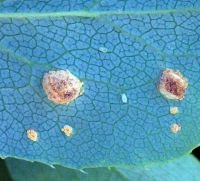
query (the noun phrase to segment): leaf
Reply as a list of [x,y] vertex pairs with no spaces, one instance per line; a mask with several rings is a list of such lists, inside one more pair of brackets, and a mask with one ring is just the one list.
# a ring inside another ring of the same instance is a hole
[[39,163],[33,163],[21,160],[14,159],[8,158],[6,161],[7,166],[12,177],[13,181],[26,181],[28,177],[30,181],[46,181],[44,180],[53,181],[67,181],[65,180],[74,181],[123,181],[127,181],[127,179],[122,175],[114,168],[96,168],[84,169],[84,173],[78,170],[71,169],[62,167],[57,165],[54,169],[46,165]]
[[164,164],[156,165],[152,165],[145,168],[109,168],[111,169],[105,168],[96,168],[84,169],[85,174],[77,170],[66,168],[57,165],[54,169],[50,167],[40,163],[33,163],[21,160],[13,159],[9,158],[5,160],[10,173],[12,174],[13,181],[25,181],[29,177],[29,181],[42,180],[54,181],[56,180],[63,181],[67,180],[74,181],[94,181],[92,180],[99,181],[124,181],[128,180],[133,181],[158,181],[162,178],[163,181],[190,181],[188,180],[198,181],[200,176],[200,172],[199,171],[200,167],[200,163],[192,155],[188,155],[173,161]]
[[162,179],[164,181],[187,181],[191,180],[192,181],[198,181],[200,176],[200,171],[199,173],[200,168],[200,164],[198,160],[191,155],[188,155],[181,158],[162,165],[155,165],[148,167],[150,168],[142,169],[134,169],[136,168],[130,169],[126,169],[122,168],[117,170],[120,172],[124,175],[130,180],[141,181],[158,181]]
[[[159,2],[155,0],[135,2],[129,0],[121,2],[116,0],[110,1],[62,1],[13,1],[5,0],[0,5],[0,114],[1,123],[0,128],[0,156],[5,157],[9,156],[34,161],[38,161],[48,164],[58,164],[74,168],[105,166],[139,166],[176,158],[189,152],[198,145],[200,140],[199,99],[200,94],[199,89],[200,83],[199,24],[200,14],[199,1],[175,1]],[[41,84],[43,74],[55,68],[60,69],[67,69],[84,82],[84,94],[69,105],[56,105],[47,99]],[[185,98],[181,101],[171,101],[164,98],[159,92],[157,87],[161,73],[166,68],[178,70],[188,79],[189,83]],[[26,132],[30,127],[38,132],[39,138],[37,142],[31,142],[27,137]],[[74,129],[74,133],[69,139],[60,131],[66,123]],[[181,131],[175,134],[170,131],[170,126],[175,123],[181,125]],[[173,115],[169,114],[170,106],[178,106],[179,114]]]

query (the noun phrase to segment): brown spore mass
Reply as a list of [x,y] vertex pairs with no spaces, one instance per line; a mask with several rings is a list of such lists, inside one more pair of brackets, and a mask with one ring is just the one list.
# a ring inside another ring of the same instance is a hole
[[164,95],[165,97],[169,99],[182,100],[184,97],[186,90],[188,86],[188,84],[187,79],[183,77],[181,73],[178,71],[173,70],[169,69],[168,69],[164,71],[163,72],[160,81],[159,87],[160,93]]
[[77,77],[72,74],[67,70],[58,70],[54,71],[50,71],[44,75],[43,80],[43,87],[48,97],[48,99],[52,101],[57,104],[67,104],[73,101],[74,100],[83,93],[83,82],[80,81]]

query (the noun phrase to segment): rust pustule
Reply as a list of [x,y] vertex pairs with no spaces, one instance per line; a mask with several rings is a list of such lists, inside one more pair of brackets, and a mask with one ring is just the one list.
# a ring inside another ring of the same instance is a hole
[[171,132],[175,134],[181,131],[181,126],[182,125],[178,124],[175,123],[171,125],[170,128]]
[[52,101],[57,104],[68,104],[73,101],[79,96],[83,94],[83,82],[82,82],[74,75],[67,70],[58,70],[54,71],[50,71],[44,75],[42,85],[43,83],[43,88],[48,97],[48,99]]
[[27,136],[31,141],[36,142],[38,139],[38,134],[35,130],[30,128],[30,129],[27,130]]
[[178,113],[179,113],[179,111],[178,107],[170,107],[170,114],[174,115]]
[[73,132],[73,128],[71,126],[67,125],[66,125],[61,129],[62,133],[63,131],[65,135],[69,137],[70,136],[71,136]]
[[186,90],[188,86],[188,82],[186,78],[178,71],[173,70],[169,69],[163,71],[160,79],[159,88],[160,93],[166,97],[166,98],[171,99],[178,100],[182,100],[184,98]]

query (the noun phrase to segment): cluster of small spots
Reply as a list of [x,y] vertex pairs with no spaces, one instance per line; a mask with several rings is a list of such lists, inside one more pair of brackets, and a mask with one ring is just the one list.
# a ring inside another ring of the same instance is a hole
[[[28,129],[26,133],[27,133],[27,137],[32,141],[34,142],[38,141],[38,132],[33,129]],[[63,131],[65,135],[69,137],[73,134],[73,128],[71,126],[67,125],[66,125],[61,129],[62,133]]]
[[179,132],[181,129],[181,125],[175,123],[170,126],[171,132],[175,134]]
[[182,100],[184,98],[185,92],[188,86],[188,82],[186,78],[184,78],[182,74],[178,71],[173,70],[169,69],[163,71],[160,81],[159,88],[160,93],[165,97],[169,99],[178,100]]
[[50,100],[57,104],[68,104],[73,101],[79,96],[83,94],[83,82],[80,81],[77,77],[72,74],[67,70],[58,70],[54,71],[50,71],[44,75],[43,80],[43,88],[47,95],[49,100]]
[[[1,29],[8,32],[3,33],[2,41],[5,46],[10,45],[13,50],[20,55],[25,52],[27,58],[37,63],[45,63],[52,62],[52,65],[76,70],[73,74],[79,76],[75,72],[79,72],[81,76],[93,81],[87,81],[87,102],[75,105],[59,107],[43,102],[42,96],[38,90],[38,77],[45,67],[41,66],[30,66],[32,73],[26,89],[15,89],[26,93],[21,95],[17,92],[15,96],[20,96],[23,98],[18,100],[23,102],[9,110],[12,104],[7,104],[8,109],[7,113],[13,111],[24,117],[16,120],[23,123],[19,128],[31,123],[42,127],[40,128],[46,130],[39,135],[39,141],[43,136],[41,135],[46,133],[44,143],[44,150],[39,149],[33,156],[37,158],[40,152],[47,153],[41,155],[52,160],[63,161],[69,165],[80,162],[80,165],[86,162],[82,157],[87,157],[88,162],[92,164],[96,163],[97,159],[106,158],[110,155],[113,162],[122,160],[123,158],[129,161],[134,160],[134,163],[145,160],[147,151],[154,153],[159,146],[160,151],[152,155],[151,160],[160,158],[167,146],[176,143],[171,137],[167,137],[170,132],[170,125],[176,121],[166,124],[166,117],[171,121],[174,115],[164,117],[169,111],[169,106],[165,109],[168,102],[161,100],[155,93],[156,89],[155,78],[160,68],[169,65],[182,67],[190,77],[196,76],[198,79],[198,62],[195,57],[189,60],[183,54],[187,53],[194,54],[198,44],[198,39],[196,23],[198,16],[192,12],[184,12],[177,16],[172,13],[167,13],[162,16],[158,15],[136,16],[120,16],[114,17],[111,19],[125,31],[121,32],[120,30],[102,22],[97,18],[85,18],[83,24],[80,17],[72,19],[68,17],[58,18],[38,18],[34,19],[26,18],[22,21],[15,21],[11,18],[4,23],[8,28]],[[57,119],[60,120],[70,117],[70,123],[76,119],[80,119],[75,124],[80,134],[75,141],[71,140],[70,146],[60,143],[66,136],[60,131],[64,125],[57,129]],[[189,113],[197,111],[187,104],[192,101],[195,103],[194,96],[191,96],[191,101],[179,108],[181,113],[185,112],[188,117],[193,117]],[[119,87],[127,91],[128,103],[121,106],[122,102]],[[99,47],[97,42],[107,45],[109,49],[109,53],[103,53],[97,50]],[[183,55],[184,56],[171,56],[163,60],[163,54],[157,51],[150,45],[163,51],[167,54]],[[159,132],[156,136],[156,128],[165,127],[167,132]],[[34,92],[30,94],[34,99],[29,101],[25,96],[30,91]],[[96,136],[94,133],[103,130],[106,134]],[[27,27],[31,25],[34,28],[29,28],[27,32],[23,31],[22,27]],[[77,149],[67,150],[77,144],[81,146]],[[17,118],[10,114],[9,123]],[[136,34],[136,39],[126,34],[129,30],[130,34]],[[145,41],[138,40],[137,37],[150,41],[147,46]],[[178,152],[182,148],[179,144],[174,150]],[[107,142],[111,144],[110,149],[103,145]],[[112,128],[113,132],[107,133],[107,127]],[[23,112],[24,106],[28,107],[29,111]],[[53,141],[57,141],[51,146],[51,149],[48,144]],[[3,116],[7,122],[7,116],[5,111]],[[198,81],[196,78],[195,85],[198,89]],[[177,119],[178,123],[180,122],[183,130],[184,124]],[[142,7],[146,3],[137,2]],[[141,138],[137,143],[133,138]],[[49,124],[49,120],[52,115],[54,118]],[[120,4],[109,1],[111,5]],[[187,4],[192,1],[180,1]],[[10,63],[13,68],[17,64]],[[192,89],[191,93],[195,94],[195,89]],[[10,61],[9,53],[6,58]],[[66,152],[65,158],[61,153]],[[169,4],[159,1],[160,4]],[[14,40],[12,35],[17,34]],[[114,155],[118,155],[117,160],[115,159]],[[150,0],[148,3],[155,5]],[[56,140],[56,136],[62,139]],[[18,143],[23,144],[22,139]],[[145,148],[149,145],[149,151]],[[131,154],[125,154],[125,150]],[[164,145],[165,140],[169,143]],[[96,122],[99,127],[93,124]],[[135,3],[130,3],[133,7]],[[109,108],[106,113],[105,108]],[[180,109],[185,107],[185,111]],[[92,117],[92,121],[87,121]],[[56,151],[56,156],[52,153]],[[61,157],[56,157],[58,153]],[[72,153],[74,150],[78,153]],[[94,125],[92,128],[89,124]],[[125,36],[121,35],[125,32]],[[163,113],[164,108],[166,112]],[[82,97],[76,99],[82,99]],[[75,157],[79,159],[73,159]]]
[[30,140],[35,142],[38,141],[38,133],[33,129],[28,129],[27,132],[27,136]]
[[65,135],[69,137],[70,136],[73,134],[73,128],[71,126],[67,125],[66,125],[61,129],[62,133],[63,131]]
[[[71,74],[68,70],[64,71],[65,70],[58,70],[56,71],[51,71],[45,74],[43,78],[43,87],[49,99],[58,104],[67,104],[76,99],[79,95],[83,94],[83,84],[78,78]],[[27,137],[31,140],[35,142],[38,140],[38,133],[33,129],[28,129],[27,132]],[[65,125],[61,130],[67,137],[71,136],[73,132],[73,128],[69,125]]]
[[[160,80],[159,85],[158,87],[160,92],[165,98],[175,100],[183,100],[186,90],[188,86],[188,80],[177,70],[167,69],[163,71]],[[170,128],[171,132],[176,134],[177,133],[181,130],[181,125],[175,123],[170,126]],[[175,115],[178,113],[179,113],[179,111],[178,107],[170,107],[170,114]]]
[[170,114],[173,114],[174,115],[178,113],[179,112],[178,107],[170,107]]

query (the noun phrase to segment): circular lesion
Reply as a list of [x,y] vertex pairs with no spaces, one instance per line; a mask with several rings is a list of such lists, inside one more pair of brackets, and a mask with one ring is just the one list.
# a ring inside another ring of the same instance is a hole
[[168,69],[164,71],[163,72],[160,80],[159,89],[162,95],[163,94],[166,98],[171,99],[182,100],[184,97],[186,90],[188,86],[188,82],[186,78],[178,71],[173,70],[169,69]]
[[179,97],[183,95],[184,91],[185,91],[182,85],[179,81],[180,80],[176,80],[176,78],[174,81],[173,77],[169,77],[171,78],[166,78],[165,85],[166,90],[172,94]]
[[62,70],[58,70],[54,71],[51,71],[45,74],[43,80],[43,87],[49,99],[55,103],[60,104],[67,104],[73,101],[79,96],[82,94],[83,86],[83,82],[80,81],[77,77],[73,75],[67,70],[66,71]]

